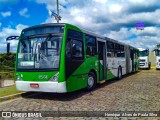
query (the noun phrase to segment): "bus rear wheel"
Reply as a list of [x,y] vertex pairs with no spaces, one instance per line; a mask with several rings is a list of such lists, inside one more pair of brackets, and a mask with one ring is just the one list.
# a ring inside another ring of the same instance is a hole
[[88,75],[87,86],[86,90],[89,91],[93,90],[95,87],[97,82],[96,81],[96,77],[94,73],[92,72],[91,71]]
[[151,64],[149,64],[149,69],[148,67],[149,71],[151,68]]
[[117,77],[119,81],[122,77],[122,70],[120,66],[118,69],[118,74]]

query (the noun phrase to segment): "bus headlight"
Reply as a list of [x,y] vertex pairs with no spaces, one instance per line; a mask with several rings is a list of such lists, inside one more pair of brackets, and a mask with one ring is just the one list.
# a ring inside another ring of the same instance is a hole
[[22,79],[18,74],[17,77],[17,81],[22,81]]
[[56,73],[54,76],[53,75],[49,81],[56,82],[58,81],[59,73],[60,72]]

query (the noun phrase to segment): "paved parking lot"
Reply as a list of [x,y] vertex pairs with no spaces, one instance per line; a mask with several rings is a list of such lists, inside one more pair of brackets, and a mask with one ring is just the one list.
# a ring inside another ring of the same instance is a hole
[[[40,93],[36,95],[26,98],[21,98],[1,103],[0,104],[0,111],[11,111],[9,110],[16,111],[160,111],[160,71],[156,71],[155,69],[150,69],[152,70],[141,70],[141,71],[131,75],[126,76],[122,79],[120,80],[112,80],[105,83],[97,86],[97,87],[94,91],[90,92],[86,92],[83,90],[78,91],[70,93],[61,94],[49,93]],[[119,118],[85,118],[88,119],[121,119]],[[160,117],[156,117],[152,118],[150,116],[150,118],[146,118],[152,120],[153,119],[157,120],[160,119]],[[84,119],[82,118],[75,118],[71,117],[73,118],[60,118],[63,119]],[[129,118],[122,118],[125,119],[137,119],[133,117]],[[138,119],[141,120],[147,119],[142,117]],[[57,119],[61,119],[59,118],[54,118]]]

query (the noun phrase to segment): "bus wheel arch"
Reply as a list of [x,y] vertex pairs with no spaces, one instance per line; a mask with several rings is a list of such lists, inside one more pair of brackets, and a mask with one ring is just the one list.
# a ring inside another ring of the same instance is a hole
[[97,80],[97,72],[93,69],[91,69],[89,73],[92,73],[90,72],[94,73],[94,74],[96,78],[96,82]]
[[88,74],[87,85],[86,90],[89,91],[93,90],[96,86],[97,82],[97,76],[96,71],[92,69],[92,71],[91,69],[89,73]]

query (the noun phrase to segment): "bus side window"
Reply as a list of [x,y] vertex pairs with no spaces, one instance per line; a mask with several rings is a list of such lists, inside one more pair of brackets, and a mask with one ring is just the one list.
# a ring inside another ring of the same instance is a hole
[[73,59],[83,59],[83,46],[82,41],[74,40],[73,39],[71,44],[72,48],[72,55]]
[[125,57],[124,48],[124,46],[123,45],[119,45],[119,49],[117,53],[117,57]]
[[120,45],[118,43],[114,43],[114,49],[115,47],[114,52],[114,57],[119,57],[122,56],[118,54],[120,54]]
[[89,56],[93,56],[97,55],[97,48],[96,45],[97,47],[96,42],[96,38],[88,35],[85,35],[86,45],[86,55]]
[[114,52],[114,57],[117,57],[117,52]]
[[112,53],[111,52],[107,52],[107,57],[112,57]]
[[108,41],[107,42],[107,57],[114,57],[114,44],[112,42]]
[[72,30],[69,29],[68,32],[67,36],[66,51],[66,58],[71,58],[77,60],[82,60],[84,59],[83,48],[83,36],[82,32],[80,32]]
[[121,57],[125,57],[124,45],[120,45]]

